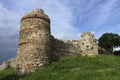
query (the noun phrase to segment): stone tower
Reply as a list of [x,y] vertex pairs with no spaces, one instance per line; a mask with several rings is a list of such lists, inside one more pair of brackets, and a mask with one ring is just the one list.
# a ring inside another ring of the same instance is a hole
[[50,34],[51,36],[50,27],[50,21],[49,17],[45,14],[43,10],[39,9],[36,9],[32,10],[33,11],[27,13],[22,17],[21,21],[20,30],[20,34],[18,47],[17,58],[17,66],[16,71],[18,74],[22,74],[26,73],[33,72],[43,66],[49,63],[50,59],[51,45],[51,41]]
[[98,47],[95,39],[93,34],[90,32],[86,32],[82,34],[80,38],[79,44],[81,49],[81,55],[86,56],[84,55],[90,56],[94,55],[98,55]]

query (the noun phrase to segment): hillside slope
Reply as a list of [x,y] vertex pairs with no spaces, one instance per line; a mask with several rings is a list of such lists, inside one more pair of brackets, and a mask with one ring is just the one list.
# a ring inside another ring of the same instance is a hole
[[105,55],[100,55],[102,56],[90,57],[84,56],[86,57],[76,56],[68,57],[60,58],[60,59],[56,61],[44,68],[33,73],[22,76],[19,76],[15,75],[15,70],[11,68],[8,69],[4,71],[0,72],[0,80],[119,80],[120,78],[120,58],[119,56]]

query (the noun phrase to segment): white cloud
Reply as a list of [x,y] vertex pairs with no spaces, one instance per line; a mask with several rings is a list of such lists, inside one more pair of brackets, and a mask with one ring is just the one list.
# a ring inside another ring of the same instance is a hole
[[[101,28],[100,32],[94,31],[96,29],[100,28],[98,27],[102,25],[103,25],[111,14],[112,9],[113,9],[115,4],[117,0],[112,0],[106,1],[102,3],[101,2],[100,0],[96,1],[92,0],[88,2],[88,0],[83,1],[81,0],[70,1],[72,2],[68,1],[70,0],[65,1],[55,0],[52,1],[48,0],[40,1],[42,0],[21,0],[18,5],[18,1],[12,0],[11,1],[12,4],[13,2],[14,6],[12,8],[12,10],[7,9],[8,5],[7,7],[8,3],[4,8],[0,3],[0,28],[4,30],[2,31],[1,34],[7,35],[5,34],[7,31],[4,31],[6,30],[10,30],[8,31],[11,34],[11,35],[19,32],[19,24],[21,16],[22,16],[27,12],[35,8],[42,8],[45,12],[50,17],[51,21],[51,29],[52,35],[56,37],[56,38],[65,39],[77,39],[78,36],[76,35],[80,35],[81,32],[78,31],[91,31],[96,32],[96,34],[97,36],[99,32],[100,34],[105,31],[102,30]],[[79,27],[80,28],[75,28],[75,25],[73,24],[80,24]],[[82,21],[84,25],[80,25],[82,24]],[[70,5],[67,4],[70,3]],[[94,30],[92,30],[93,28]],[[96,5],[97,4],[99,5]],[[78,29],[80,30],[77,30]]]
[[79,40],[81,33],[75,33],[69,32],[71,33],[66,33],[62,32],[64,33],[59,33],[55,34],[55,36],[54,37],[59,39],[66,40]]
[[66,7],[68,6],[59,0],[52,0],[54,1],[46,0],[43,1],[39,0],[33,0],[35,1],[31,0],[21,0],[19,4],[17,3],[19,2],[13,2],[15,5],[17,10],[16,14],[17,13],[21,15],[24,15],[26,12],[36,8],[42,8],[49,17],[50,17],[51,21],[51,29],[52,35],[58,37],[56,38],[60,38],[55,35],[58,33],[65,33],[64,35],[66,35],[66,33],[72,31],[73,29],[74,31],[73,24],[73,19],[74,15],[72,13],[72,9],[68,7]]
[[101,4],[99,8],[100,8],[99,11],[98,16],[97,14],[95,25],[93,25],[97,28],[104,24],[107,20],[111,14],[112,12],[113,7],[114,9],[115,3],[118,1],[116,0],[110,0],[108,1],[103,4]]
[[[16,13],[10,11],[6,8],[0,3],[0,38],[1,36],[0,43],[0,48],[1,48],[0,52],[4,51],[2,52],[6,51],[6,54],[8,50],[8,52],[14,51],[13,52],[15,51],[17,47],[17,43],[18,37],[17,38],[19,31],[19,21],[20,15],[19,15]],[[12,47],[12,51],[11,49]],[[6,50],[4,50],[5,48]]]
[[[45,12],[51,18],[51,22],[52,34],[54,34],[55,37],[61,39],[78,39],[76,38],[78,34],[79,33],[71,33],[73,29],[74,31],[73,25],[72,27],[73,14],[71,13],[71,9],[62,3],[58,0],[52,0],[54,1],[46,0],[22,0],[18,3],[19,2],[15,0],[11,0],[11,3],[15,5],[13,6],[14,5],[4,3],[4,6],[3,6],[0,1],[0,38],[1,36],[0,43],[0,53],[5,53],[4,57],[5,56],[9,54],[12,55],[11,57],[16,54],[17,48],[18,37],[20,24],[20,20],[21,16],[22,16],[27,12],[35,8],[42,8]],[[9,9],[9,6],[11,6],[11,9]],[[70,30],[71,32],[69,32]]]

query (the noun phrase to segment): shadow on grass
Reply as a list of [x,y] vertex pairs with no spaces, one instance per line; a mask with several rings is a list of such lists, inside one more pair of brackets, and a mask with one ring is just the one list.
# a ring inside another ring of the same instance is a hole
[[0,78],[0,80],[18,80],[25,77],[26,76],[21,75],[23,76],[16,75],[18,74],[8,74],[10,75],[6,75]]

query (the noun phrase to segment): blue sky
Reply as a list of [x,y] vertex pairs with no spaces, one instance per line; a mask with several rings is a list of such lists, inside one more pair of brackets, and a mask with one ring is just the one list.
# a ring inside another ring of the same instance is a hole
[[36,8],[40,8],[44,10],[46,14],[50,17],[51,21],[51,31],[53,36],[55,36],[55,38],[64,39],[79,39],[81,33],[89,31],[94,33],[97,38],[99,38],[103,33],[110,32],[120,34],[120,0],[19,0],[21,1],[15,0],[0,0],[0,58],[1,60],[1,56],[5,56],[7,55],[12,56],[15,54],[16,54],[17,49],[18,39],[20,24],[20,20],[23,15],[27,12],[31,10]]

